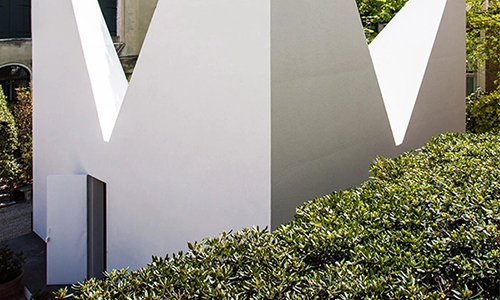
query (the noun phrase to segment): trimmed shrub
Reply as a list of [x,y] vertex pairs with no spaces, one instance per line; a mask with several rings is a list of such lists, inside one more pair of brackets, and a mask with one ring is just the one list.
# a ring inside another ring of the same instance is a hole
[[74,286],[76,299],[450,299],[500,299],[500,235],[498,230],[500,222],[500,137],[492,134],[446,134],[434,138],[418,152],[409,152],[395,159],[377,158],[371,169],[373,177],[360,187],[333,193],[311,201],[298,208],[294,220],[271,233],[255,228],[222,234],[218,237],[206,239],[199,243],[188,244],[189,251],[164,258],[154,257],[147,267],[134,271],[114,270],[101,280],[90,279]]
[[479,90],[469,96],[466,101],[467,123],[467,131],[474,133],[483,133],[491,131],[498,131],[500,128],[500,91],[495,91],[489,94],[486,94],[480,90]]
[[14,156],[18,144],[16,125],[13,117],[7,105],[6,98],[0,85],[0,186],[5,185],[12,190],[19,172],[18,165]]

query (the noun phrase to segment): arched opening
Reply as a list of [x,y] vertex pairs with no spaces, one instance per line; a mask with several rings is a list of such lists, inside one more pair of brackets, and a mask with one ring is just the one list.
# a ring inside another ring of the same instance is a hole
[[[0,103],[2,111],[0,129],[1,137],[4,142],[1,146],[3,164],[0,164],[0,206],[5,214],[5,226],[0,231],[0,242],[4,238],[14,237],[17,235],[26,234],[32,231],[32,203],[31,199],[32,167],[32,101],[30,83],[30,70],[25,66],[18,64],[0,65],[0,83],[6,97]],[[13,208],[4,207],[13,205]]]
[[7,98],[8,103],[12,103],[16,98],[16,88],[28,87],[31,80],[30,72],[25,66],[15,64],[11,65],[0,67],[0,84]]

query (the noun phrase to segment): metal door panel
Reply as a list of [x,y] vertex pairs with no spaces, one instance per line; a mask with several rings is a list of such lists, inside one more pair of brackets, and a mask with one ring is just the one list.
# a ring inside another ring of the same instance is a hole
[[88,176],[88,239],[88,276],[90,277],[103,278],[102,272],[106,270],[106,259],[107,255],[106,242],[106,184],[103,182],[91,176]]

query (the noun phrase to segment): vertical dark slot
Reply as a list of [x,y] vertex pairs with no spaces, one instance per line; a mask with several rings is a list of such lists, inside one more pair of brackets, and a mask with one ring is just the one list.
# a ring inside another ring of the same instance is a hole
[[103,278],[102,272],[106,270],[107,245],[106,244],[106,184],[103,182],[91,176],[88,176],[88,194],[87,192],[88,202],[87,210],[88,220],[87,224],[88,234],[88,267],[87,271],[88,277]]

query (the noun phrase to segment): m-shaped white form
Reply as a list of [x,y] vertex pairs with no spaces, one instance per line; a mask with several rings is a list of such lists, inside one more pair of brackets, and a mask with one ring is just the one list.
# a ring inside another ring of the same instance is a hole
[[[410,2],[402,9],[369,46],[370,52],[396,145],[401,145],[404,140],[434,44],[447,0],[420,0]],[[122,68],[97,1],[72,0],[75,17],[91,83],[102,133],[104,141],[109,141],[111,136],[124,98],[128,87],[128,83]]]
[[[185,249],[186,242],[255,225],[274,228],[292,219],[297,206],[316,196],[357,185],[368,178],[369,165],[377,155],[388,157],[422,146],[431,136],[447,131],[456,132],[465,130],[465,3],[461,0],[412,0],[369,47],[366,42],[355,0],[159,0],[129,86],[123,73],[96,0],[33,0],[34,174],[34,231],[45,238],[51,225],[52,254],[75,257],[75,253],[67,253],[64,243],[84,243],[85,218],[62,218],[53,212],[76,211],[85,207],[79,184],[71,184],[74,176],[89,174],[107,184],[107,268],[141,267],[154,255],[163,255]],[[50,175],[64,175],[58,184],[46,184]],[[84,228],[68,233],[67,228]]]
[[128,87],[128,83],[126,78],[103,16],[98,2],[85,0],[72,0],[74,13],[89,76],[92,88],[102,134],[104,140],[109,141],[113,131],[123,101]]
[[372,42],[369,46],[371,55],[396,145],[401,145],[404,141],[405,135],[408,128],[435,42],[447,2],[447,0],[414,0],[408,2]]

